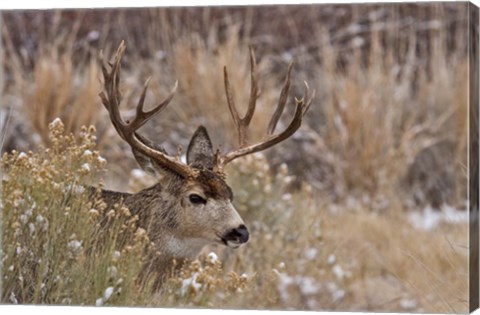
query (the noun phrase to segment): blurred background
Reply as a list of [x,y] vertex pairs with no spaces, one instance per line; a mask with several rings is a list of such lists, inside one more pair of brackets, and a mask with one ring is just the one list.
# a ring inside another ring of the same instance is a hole
[[236,252],[216,247],[226,269],[253,275],[252,290],[226,301],[215,295],[207,303],[195,300],[171,303],[219,307],[284,309],[464,312],[468,309],[467,167],[468,55],[468,3],[408,3],[400,4],[380,4],[118,9],[35,11],[2,11],[2,43],[4,51],[4,73],[0,128],[4,133],[2,152],[33,150],[48,143],[48,124],[60,116],[68,132],[78,132],[83,124],[96,126],[98,149],[108,162],[103,181],[108,189],[135,192],[156,181],[139,170],[127,145],[118,137],[97,95],[101,91],[99,51],[109,58],[124,39],[127,46],[122,75],[124,117],[132,116],[144,81],[152,76],[146,103],[151,104],[165,96],[178,79],[179,87],[167,110],[143,127],[142,132],[174,155],[179,144],[185,148],[198,125],[206,126],[215,145],[227,150],[236,146],[236,132],[227,107],[223,81],[223,66],[227,67],[238,107],[247,108],[250,86],[249,46],[254,48],[257,58],[261,94],[251,126],[251,141],[261,140],[279,97],[288,64],[295,60],[290,99],[277,131],[287,126],[294,112],[293,97],[302,97],[304,80],[317,94],[301,128],[292,138],[263,153],[234,162],[227,178],[237,197],[235,203],[253,233],[250,243]]

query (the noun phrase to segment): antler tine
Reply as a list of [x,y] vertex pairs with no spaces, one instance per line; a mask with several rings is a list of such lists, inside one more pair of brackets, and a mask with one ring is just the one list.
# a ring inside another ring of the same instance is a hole
[[121,95],[119,87],[121,65],[121,61],[126,47],[123,40],[117,50],[113,63],[109,65],[112,69],[108,70],[102,54],[100,56],[102,63],[102,70],[104,78],[104,89],[100,94],[102,102],[109,114],[111,120],[115,128],[121,137],[131,146],[134,151],[137,151],[154,160],[161,166],[171,170],[179,175],[183,177],[195,176],[196,172],[184,164],[167,155],[163,150],[160,150],[145,138],[135,132],[156,114],[166,107],[173,97],[176,91],[179,82],[177,82],[167,97],[151,110],[145,112],[143,108],[146,94],[150,78],[146,80],[137,105],[136,114],[135,118],[130,122],[126,122],[121,118],[119,107],[121,100]]
[[229,83],[228,75],[226,66],[224,66],[224,82],[227,101],[232,118],[236,127],[238,128],[240,119],[234,100],[233,96],[233,92]]
[[152,77],[148,77],[144,83],[143,89],[138,102],[136,110],[136,117],[142,116],[144,103],[146,96],[146,95],[151,78]]
[[310,96],[308,98],[309,87],[307,82],[305,80],[304,82],[305,87],[304,90],[304,95],[303,99],[307,98],[306,103],[304,110],[304,115],[308,110],[312,102],[315,97],[316,93],[316,90],[313,90]]
[[250,54],[251,76],[251,86],[249,102],[247,111],[244,118],[242,119],[245,121],[245,125],[248,127],[253,116],[256,106],[256,101],[258,97],[257,71],[256,66],[256,60],[253,48],[251,46],[250,48]]
[[138,129],[151,119],[154,115],[162,111],[170,102],[174,96],[178,85],[178,81],[176,81],[174,86],[169,94],[163,101],[158,104],[152,109],[146,112],[143,110],[144,102],[149,83],[151,78],[149,77],[145,82],[137,107],[136,112],[136,116],[134,120],[131,124],[133,129]]
[[124,41],[122,41],[117,50],[115,57],[114,62],[109,64],[111,68],[109,72],[106,66],[102,51],[100,55],[102,68],[102,72],[104,77],[104,83],[105,91],[100,92],[100,96],[103,104],[109,113],[112,123],[121,137],[126,140],[123,129],[127,124],[123,120],[120,115],[119,106],[121,99],[121,94],[118,87],[120,70],[120,62],[126,47]]
[[277,107],[268,125],[267,132],[268,136],[274,133],[275,129],[280,118],[284,110],[288,97],[290,89],[290,83],[291,73],[294,63],[295,62],[291,62],[288,67],[287,73],[284,84],[282,89]]
[[315,91],[309,93],[310,90],[308,84],[304,81],[305,87],[304,96],[300,99],[295,98],[295,112],[291,122],[285,130],[277,135],[273,135],[273,132],[278,121],[282,113],[287,99],[290,83],[290,76],[292,64],[290,64],[285,82],[276,111],[270,122],[268,130],[268,138],[256,144],[241,147],[222,156],[217,156],[217,166],[220,170],[227,164],[237,158],[243,156],[267,149],[278,143],[283,141],[293,135],[300,127],[304,116],[311,104],[315,95]]
[[227,100],[228,106],[238,133],[238,141],[241,148],[247,145],[248,131],[248,127],[250,123],[254,113],[256,105],[256,101],[258,97],[259,93],[257,79],[256,60],[253,48],[250,46],[250,54],[251,76],[251,85],[250,96],[247,110],[244,117],[240,118],[239,114],[234,101],[233,92],[229,82],[228,75],[226,67],[224,67],[224,81]]

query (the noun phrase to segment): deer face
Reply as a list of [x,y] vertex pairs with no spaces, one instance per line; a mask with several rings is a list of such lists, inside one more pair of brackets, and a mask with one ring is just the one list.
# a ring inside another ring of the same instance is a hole
[[199,239],[203,240],[207,243],[220,243],[233,248],[237,248],[248,241],[249,235],[248,231],[242,219],[232,204],[233,195],[230,188],[219,175],[207,169],[201,169],[198,177],[193,180],[188,181],[181,199],[181,209],[178,214],[179,218],[182,223],[179,227],[183,236],[194,239]]
[[162,175],[168,197],[164,199],[176,200],[169,210],[175,219],[175,231],[177,245],[180,246],[180,240],[189,247],[199,247],[213,243],[219,243],[233,248],[237,248],[248,241],[249,233],[242,219],[232,204],[233,194],[231,189],[224,180],[224,174],[213,170],[214,166],[214,155],[211,142],[206,129],[201,125],[193,135],[187,150],[187,164],[195,171],[195,175],[188,178],[182,178],[157,164],[154,160],[149,159],[134,151],[135,157],[144,170],[158,175]]
[[233,194],[231,189],[224,180],[224,175],[213,171],[214,163],[214,155],[212,143],[205,128],[201,126],[197,130],[192,137],[187,152],[187,164],[193,168],[198,170],[198,175],[194,178],[187,181],[182,198],[182,223],[183,234],[195,238],[199,238],[211,243],[221,243],[230,247],[236,248],[248,241],[249,235],[248,231],[242,219],[232,204]]

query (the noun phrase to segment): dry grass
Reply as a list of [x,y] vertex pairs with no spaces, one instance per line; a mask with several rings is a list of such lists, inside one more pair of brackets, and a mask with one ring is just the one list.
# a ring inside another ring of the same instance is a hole
[[[340,262],[347,262],[353,276],[347,291],[348,301],[338,308],[344,310],[393,311],[413,311],[451,313],[465,312],[467,308],[468,276],[468,233],[465,224],[453,226],[445,225],[438,228],[434,231],[419,231],[414,229],[404,216],[385,217],[377,215],[364,209],[358,209],[358,212],[338,215],[322,215],[322,224],[329,227],[325,233],[326,245]],[[406,305],[407,301],[416,301],[410,310]]]
[[[318,68],[318,76],[323,98],[320,106],[324,112],[325,125],[320,127],[321,141],[326,154],[331,154],[335,161],[334,167],[338,175],[335,180],[340,186],[339,191],[366,191],[372,194],[397,194],[397,188],[395,184],[401,181],[419,153],[445,141],[454,141],[454,171],[457,182],[466,182],[464,170],[466,158],[467,142],[467,112],[468,106],[466,88],[468,80],[466,59],[458,56],[447,58],[447,53],[444,38],[435,39],[432,44],[437,47],[432,53],[433,73],[430,78],[427,69],[418,67],[419,60],[416,54],[416,38],[414,34],[410,34],[406,54],[406,59],[402,64],[395,60],[392,49],[381,47],[379,35],[374,32],[368,65],[362,65],[363,56],[360,49],[354,49],[349,64],[341,71],[335,67],[335,50],[327,45],[323,45],[320,53],[324,58],[325,66]],[[387,187],[393,189],[390,193]]]
[[135,222],[136,218],[129,215],[128,209],[121,208],[107,209],[104,203],[94,199],[88,187],[97,179],[106,162],[94,149],[95,143],[94,128],[83,127],[78,138],[64,133],[64,124],[58,119],[49,125],[51,147],[34,152],[15,152],[3,155],[2,168],[2,237],[2,303],[43,304],[102,305],[112,303],[122,304],[143,303],[135,279],[143,261],[140,257],[150,244],[144,230],[137,229]]
[[[173,154],[179,145],[186,146],[191,135],[200,123],[207,127],[214,142],[225,150],[235,145],[236,137],[226,104],[222,73],[223,65],[228,68],[237,104],[246,106],[250,89],[248,55],[249,44],[256,47],[261,91],[251,133],[254,140],[262,136],[278,98],[286,66],[292,58],[296,60],[291,97],[301,94],[302,81],[306,79],[318,95],[304,125],[296,136],[263,155],[245,158],[231,166],[228,179],[235,193],[235,203],[251,232],[251,242],[237,251],[214,246],[206,249],[205,254],[215,251],[221,262],[213,262],[206,255],[172,279],[163,292],[153,295],[132,286],[111,304],[125,305],[139,303],[157,306],[190,306],[232,308],[452,312],[465,312],[468,307],[468,258],[467,223],[444,223],[430,230],[415,230],[407,217],[408,211],[422,209],[426,203],[459,205],[466,199],[467,157],[468,66],[462,27],[450,28],[449,20],[461,21],[464,13],[461,8],[452,17],[444,5],[432,5],[433,9],[410,22],[405,18],[417,7],[402,6],[383,8],[363,6],[341,16],[342,7],[320,7],[307,12],[284,8],[269,13],[283,18],[273,26],[257,17],[260,11],[246,11],[243,21],[233,10],[219,19],[216,10],[203,10],[200,20],[181,25],[181,16],[190,12],[157,10],[138,14],[143,20],[136,30],[128,30],[125,12],[115,18],[110,14],[95,45],[74,49],[82,31],[74,28],[62,33],[57,25],[39,40],[38,52],[27,59],[15,45],[15,39],[6,40],[9,63],[5,98],[20,100],[10,105],[23,114],[33,134],[40,134],[41,143],[48,143],[48,122],[61,116],[67,131],[78,132],[81,125],[94,124],[98,129],[99,149],[109,162],[107,174],[104,179],[108,188],[136,191],[150,185],[155,179],[129,174],[134,165],[128,148],[115,133],[99,102],[97,47],[106,49],[105,56],[117,43],[108,36],[125,38],[128,46],[122,79],[125,117],[131,114],[145,79],[152,74],[151,88],[147,96],[147,104],[161,99],[178,79],[179,89],[168,110],[142,130]],[[79,303],[93,304],[110,284],[104,276],[90,293],[77,295]],[[316,12],[340,16],[333,29],[317,20]],[[4,242],[12,252],[17,247],[9,235],[4,235]],[[80,285],[76,283],[63,289],[78,294]],[[23,188],[33,193],[38,187],[28,181]],[[287,122],[292,111],[289,107],[278,129]],[[40,302],[64,303],[57,297]],[[93,279],[97,274],[78,269]],[[386,9],[391,18],[380,18]],[[107,267],[110,262],[107,258],[99,264]],[[16,211],[8,220],[18,220]],[[255,33],[256,29],[266,31],[264,35]],[[9,292],[2,299],[8,303]]]
[[48,124],[57,117],[62,119],[65,123],[65,127],[68,132],[78,132],[81,126],[95,123],[105,118],[98,110],[98,92],[100,88],[99,74],[100,68],[97,62],[93,59],[85,63],[75,64],[73,53],[74,49],[73,34],[68,34],[58,38],[53,42],[44,43],[39,47],[37,59],[31,69],[26,58],[15,54],[10,38],[11,34],[4,30],[10,61],[10,71],[13,75],[13,85],[14,93],[20,97],[21,105],[23,109],[22,113],[28,121],[38,143],[48,143]]

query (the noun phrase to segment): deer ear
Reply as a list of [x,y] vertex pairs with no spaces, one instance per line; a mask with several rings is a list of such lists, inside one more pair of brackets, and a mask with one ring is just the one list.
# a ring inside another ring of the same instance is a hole
[[187,151],[187,164],[188,164],[194,167],[204,167],[208,169],[213,169],[214,160],[214,156],[213,147],[210,138],[206,129],[204,126],[200,126],[195,132],[192,137],[189,144]]

